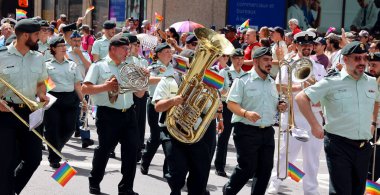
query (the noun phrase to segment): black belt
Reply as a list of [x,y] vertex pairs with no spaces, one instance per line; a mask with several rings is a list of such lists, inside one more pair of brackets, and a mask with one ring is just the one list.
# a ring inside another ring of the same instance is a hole
[[105,106],[98,106],[98,110],[99,108],[102,109],[113,111],[122,112],[124,113],[130,110],[131,108],[132,107],[128,108],[118,109]]
[[262,126],[253,126],[253,127],[261,129],[269,128],[273,126],[272,125],[268,126],[260,125]]
[[325,130],[325,135],[326,135],[331,138],[342,141],[349,144],[355,146],[353,147],[361,148],[365,146],[366,144],[370,142],[370,140],[353,140],[348,138],[333,134],[329,133],[326,131]]

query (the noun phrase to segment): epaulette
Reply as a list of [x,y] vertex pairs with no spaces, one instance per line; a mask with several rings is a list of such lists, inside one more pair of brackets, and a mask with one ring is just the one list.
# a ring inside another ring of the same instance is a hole
[[331,77],[339,75],[339,70],[338,72],[335,68],[333,69],[328,70],[327,75],[326,73],[325,77]]
[[2,51],[6,51],[8,48],[6,46],[2,46],[1,48],[0,46],[0,53]]
[[92,62],[95,63],[96,63],[102,60],[103,59],[97,59],[99,60]]
[[231,69],[229,68],[231,67],[227,66],[223,69],[221,70],[229,71]]
[[53,58],[52,58],[45,60],[45,62],[48,62],[53,60]]
[[250,74],[247,72],[245,73],[238,78],[243,78],[245,76]]

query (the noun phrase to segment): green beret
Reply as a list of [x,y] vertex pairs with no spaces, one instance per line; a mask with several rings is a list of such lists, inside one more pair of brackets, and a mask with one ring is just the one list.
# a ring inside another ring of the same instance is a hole
[[170,46],[165,42],[163,43],[162,43],[156,46],[155,51],[157,53],[162,51],[163,49],[168,48],[170,49]]
[[50,39],[49,43],[50,47],[55,47],[60,43],[65,43],[64,39],[62,38],[64,37],[58,36],[56,37],[52,37],[54,38]]
[[116,27],[116,23],[114,21],[108,20],[103,23],[103,28],[106,29],[112,29]]
[[122,34],[128,38],[130,43],[137,43],[138,41],[137,36],[133,35],[129,33],[124,33]]
[[265,55],[272,56],[272,55],[270,47],[261,47],[257,48],[254,52],[252,56],[253,59],[261,57]]
[[375,52],[377,53],[370,53],[369,56],[369,61],[380,61],[380,52]]
[[38,21],[41,27],[49,27],[49,23],[45,20],[40,20]]
[[234,57],[239,57],[244,56],[244,51],[240,48],[236,48],[238,49],[235,49],[232,55],[232,57],[236,56]]
[[72,31],[77,29],[76,24],[77,23],[72,23],[67,25],[63,27],[62,26],[62,31],[65,32],[67,32]]
[[40,25],[36,20],[30,19],[23,19],[16,23],[15,27],[15,31],[27,33],[33,33],[39,31],[40,31],[41,26]]
[[362,43],[358,41],[353,41],[355,42],[352,42],[348,44],[341,50],[341,54],[344,55],[357,54],[367,53],[368,51],[365,45]]
[[129,45],[130,41],[129,43],[128,37],[124,35],[121,33],[119,34],[118,34],[114,36],[110,39],[110,46],[118,46]]

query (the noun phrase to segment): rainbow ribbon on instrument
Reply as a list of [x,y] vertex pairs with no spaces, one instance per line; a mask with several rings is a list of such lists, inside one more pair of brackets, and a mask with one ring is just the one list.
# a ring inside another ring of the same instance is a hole
[[369,195],[380,195],[380,184],[377,183],[369,180],[367,180],[366,183],[366,191],[365,191],[366,193],[364,194]]
[[26,13],[27,15],[27,11],[20,9],[16,9],[16,20],[19,19],[23,18],[27,18]]
[[68,182],[77,172],[77,171],[66,162],[65,163],[61,165],[61,166],[52,176],[52,178],[58,182],[63,188]]
[[46,87],[47,92],[48,92],[55,88],[56,86],[52,79],[50,78],[52,77],[48,77],[44,82]]
[[215,72],[207,69],[205,72],[203,79],[203,82],[209,86],[214,88],[219,89],[223,87],[224,81],[224,77],[223,77],[219,75]]
[[299,169],[294,165],[291,163],[289,163],[288,168],[288,176],[292,179],[297,182],[299,182],[305,174],[304,172]]

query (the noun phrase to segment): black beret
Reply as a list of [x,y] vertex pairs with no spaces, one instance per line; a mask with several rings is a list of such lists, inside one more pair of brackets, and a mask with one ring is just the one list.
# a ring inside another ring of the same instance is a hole
[[235,49],[232,55],[234,58],[234,56],[239,57],[244,56],[244,51],[240,48],[236,49]]
[[358,41],[354,41],[350,43],[346,45],[346,46],[342,48],[341,53],[343,55],[357,54],[367,53],[368,51],[366,46],[362,43]]
[[77,23],[72,23],[67,25],[63,27],[62,26],[62,31],[65,32],[67,32],[72,31],[77,29],[76,24]]
[[128,37],[121,33],[119,34],[118,34],[114,36],[110,39],[110,46],[118,46],[129,45],[130,42],[129,41]]
[[23,19],[16,23],[15,27],[15,31],[23,32],[28,33],[33,33],[39,31],[40,31],[41,26],[40,25],[36,20],[30,19]]
[[156,46],[155,51],[157,53],[162,51],[163,49],[168,48],[170,49],[170,47],[165,41],[164,43],[160,43],[160,44]]
[[374,53],[370,53],[369,56],[369,61],[380,61],[380,52],[376,52]]
[[13,34],[7,38],[5,42],[6,47],[7,46],[11,44],[16,38],[16,36],[17,35]]
[[112,29],[116,27],[116,23],[114,21],[108,20],[103,23],[103,28],[106,29]]
[[123,33],[125,37],[126,36],[128,38],[130,43],[137,43],[138,41],[137,36],[133,35],[129,33]]
[[38,21],[41,27],[49,27],[49,23],[45,20],[40,20]]
[[193,42],[198,41],[197,37],[193,34],[189,35],[186,37],[186,42],[187,44],[191,44]]
[[50,39],[49,43],[50,47],[55,47],[60,43],[65,43],[64,39],[62,38],[64,37],[59,36],[55,36],[57,37],[52,37],[54,38]]
[[270,47],[261,47],[257,48],[254,52],[252,56],[253,59],[261,57],[265,55],[272,56],[272,55]]
[[295,35],[294,34],[294,39],[295,43],[302,44],[300,45],[305,44],[312,44],[314,43],[313,39],[314,40],[316,36],[314,32],[307,31],[304,31],[300,32]]

